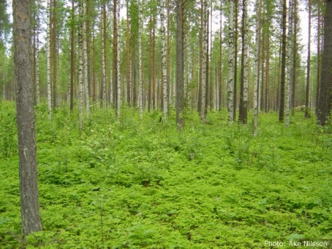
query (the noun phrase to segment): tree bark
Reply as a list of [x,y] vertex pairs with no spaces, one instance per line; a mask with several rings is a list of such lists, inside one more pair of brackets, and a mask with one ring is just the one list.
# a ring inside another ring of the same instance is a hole
[[47,99],[48,115],[49,119],[51,118],[52,106],[51,87],[52,83],[51,85],[51,14],[50,16],[51,9],[51,5],[50,0],[47,0],[47,5],[46,9],[47,15],[47,47],[46,45],[47,52],[46,50],[47,58],[47,66],[46,64],[47,70]]
[[322,64],[322,69],[320,85],[320,96],[318,104],[318,114],[317,116],[318,120],[318,124],[322,125],[322,126],[327,124],[327,121],[330,114],[331,108],[331,102],[332,98],[331,94],[332,86],[331,80],[332,74],[331,76],[332,68],[332,1],[328,0],[326,3],[326,10],[324,18],[324,46]]
[[229,37],[227,38],[229,39],[228,44],[229,48],[228,61],[228,122],[229,124],[233,122],[234,120],[234,68],[234,22],[233,18],[234,14],[234,0],[229,0],[229,4],[230,4],[229,8],[228,33]]
[[280,92],[279,115],[279,122],[284,122],[284,117],[285,97],[285,88],[286,68],[286,21],[287,13],[286,0],[283,0],[283,4],[282,25],[282,53],[281,72]]
[[306,92],[305,111],[305,118],[310,118],[309,107],[309,98],[310,92],[309,94],[310,84],[310,65],[311,41],[311,4],[311,0],[308,0],[309,15],[308,20],[308,47],[307,64],[307,68],[306,87]]
[[183,45],[183,41],[184,33],[183,29],[184,25],[184,19],[183,21],[184,15],[184,6],[183,0],[177,0],[176,2],[177,20],[177,28],[176,35],[177,33],[176,42],[176,103],[177,101],[176,108],[176,122],[179,127],[182,128],[184,124],[183,109],[184,82],[183,73],[184,66]]
[[21,216],[21,220],[22,230],[24,238],[31,233],[42,230],[42,226],[39,208],[37,169],[35,118],[33,103],[33,85],[31,71],[31,63],[30,59],[31,53],[30,24],[30,9],[29,0],[13,0],[13,16],[14,24],[13,28],[14,40],[14,59],[16,90],[16,106],[17,116],[18,138],[19,164],[20,192]]
[[161,40],[162,46],[161,50],[162,70],[162,74],[163,94],[163,110],[164,118],[167,118],[168,112],[168,96],[167,79],[166,50],[166,40],[165,35],[166,31],[165,24],[165,0],[161,0],[160,12],[161,30]]

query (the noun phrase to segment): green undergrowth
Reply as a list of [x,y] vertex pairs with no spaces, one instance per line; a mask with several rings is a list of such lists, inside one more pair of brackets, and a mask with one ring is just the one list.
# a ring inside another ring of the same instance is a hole
[[[168,120],[162,120],[159,112],[145,113],[142,121],[138,115],[138,110],[123,108],[121,117],[117,119],[111,110],[93,110],[89,118],[85,119],[83,131],[78,130],[77,113],[70,114],[66,108],[59,108],[49,121],[45,106],[38,106],[36,112],[40,207],[44,230],[28,236],[26,248],[268,248],[267,242],[284,242],[287,249],[290,241],[326,241],[332,246],[332,137],[330,128],[317,127],[314,120],[305,120],[302,113],[296,113],[289,128],[277,122],[277,113],[261,114],[259,120],[259,134],[257,138],[252,137],[252,119],[247,126],[235,124],[228,126],[225,112],[209,112],[205,125],[201,123],[196,113],[186,113],[186,123],[183,130],[176,129],[173,112]],[[22,246],[20,226],[20,208],[18,178],[17,133],[16,129],[14,104],[3,102],[0,113],[0,248],[18,248]]]

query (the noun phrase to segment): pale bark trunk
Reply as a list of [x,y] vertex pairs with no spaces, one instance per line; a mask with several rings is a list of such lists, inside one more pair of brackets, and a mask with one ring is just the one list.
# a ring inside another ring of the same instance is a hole
[[229,6],[228,35],[228,44],[229,48],[228,61],[228,122],[229,124],[233,123],[234,119],[234,109],[233,105],[234,95],[234,47],[234,19],[233,21],[234,13],[234,2],[235,1],[231,0],[229,2]]
[[121,113],[121,91],[120,72],[120,3],[121,5],[120,0],[117,0],[117,7],[116,11],[117,19],[116,17],[117,22],[113,25],[117,25],[117,49],[116,68],[116,73],[117,81],[116,79],[117,85],[117,90],[116,113],[118,117]]
[[[87,41],[87,31],[86,20],[84,20],[83,23],[83,56],[84,74],[84,88],[85,98],[86,116],[88,117],[90,113],[89,94],[88,67],[88,60]],[[86,14],[86,5],[83,1],[83,12],[85,13],[84,17]]]

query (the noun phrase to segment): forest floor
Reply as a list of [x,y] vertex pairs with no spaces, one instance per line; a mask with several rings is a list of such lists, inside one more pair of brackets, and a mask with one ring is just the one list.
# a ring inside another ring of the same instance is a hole
[[[45,106],[38,106],[36,112],[40,206],[44,230],[27,237],[27,248],[279,248],[303,248],[332,248],[332,136],[331,127],[323,128],[316,126],[313,119],[305,120],[303,112],[297,112],[289,127],[279,123],[277,113],[261,114],[259,120],[259,134],[255,139],[252,135],[252,119],[247,126],[237,124],[227,125],[226,112],[209,112],[205,125],[201,123],[196,113],[185,114],[186,123],[182,132],[176,129],[173,113],[167,122],[160,122],[161,112],[144,113],[144,119],[140,121],[137,110],[123,109],[121,118],[117,121],[112,111],[95,110],[85,122],[83,131],[78,130],[77,113],[71,115],[67,108],[59,108],[49,122]],[[0,107],[0,248],[20,248],[21,242],[19,185],[18,175],[17,134],[15,123],[15,105],[4,101]]]

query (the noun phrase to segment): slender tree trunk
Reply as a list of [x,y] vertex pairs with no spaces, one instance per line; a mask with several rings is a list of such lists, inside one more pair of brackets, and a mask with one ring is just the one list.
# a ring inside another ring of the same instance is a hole
[[[270,23],[267,23],[268,27],[266,39],[266,56],[265,75],[265,95],[264,100],[265,104],[264,107],[264,111],[267,112],[269,111],[269,89],[270,71],[270,27]],[[267,21],[270,22],[270,20]]]
[[298,17],[297,15],[298,11],[297,4],[297,0],[294,0],[294,20],[293,31],[294,35],[293,42],[293,69],[292,78],[291,97],[291,106],[292,116],[296,115],[295,114],[295,109],[294,111],[295,106],[296,82],[297,76],[296,72],[297,64],[297,35]]
[[79,7],[78,5],[80,19],[79,28],[78,32],[79,32],[78,36],[79,46],[79,92],[79,127],[81,131],[83,127],[83,122],[84,94],[84,77],[83,73],[84,67],[83,59],[84,61],[83,40],[83,21],[82,21],[84,13],[83,8],[83,0],[79,0]]
[[311,48],[311,9],[311,0],[309,0],[308,5],[309,10],[308,25],[308,47],[307,64],[307,68],[306,87],[306,92],[305,111],[305,118],[310,118],[309,107],[309,100],[310,92],[309,94],[310,84],[310,62],[311,56],[310,58]]
[[248,0],[243,0],[243,7],[242,28],[242,51],[241,70],[240,101],[239,116],[239,120],[242,124],[246,124],[247,123],[248,101],[248,54],[249,50],[248,31],[247,23],[248,9]]
[[184,82],[183,73],[184,65],[183,46],[184,30],[183,32],[184,22],[184,11],[183,0],[177,0],[176,3],[177,19],[177,28],[176,35],[177,33],[176,42],[176,122],[178,126],[182,128],[184,124],[183,109]]
[[120,12],[121,2],[120,0],[116,0],[118,1],[117,6],[116,15],[117,13],[117,23],[116,21],[117,29],[117,56],[116,63],[117,71],[116,69],[117,81],[116,79],[117,85],[117,98],[116,113],[118,117],[121,113],[121,98],[122,90],[120,78],[120,36]]
[[[90,113],[89,94],[89,90],[88,71],[88,60],[87,41],[87,36],[88,38],[87,31],[87,25],[86,20],[83,20],[83,54],[84,80],[85,105],[86,109],[86,116],[88,117]],[[86,18],[87,11],[85,2],[83,2],[83,7],[84,17]]]
[[201,111],[201,118],[202,122],[205,122],[206,117],[207,103],[207,83],[208,81],[207,76],[208,72],[207,67],[208,69],[207,59],[208,61],[207,55],[208,45],[207,43],[208,39],[207,28],[208,24],[207,19],[207,0],[203,0],[203,19],[202,40],[202,90]]
[[126,25],[126,43],[127,61],[127,102],[128,106],[131,106],[131,74],[130,51],[130,28],[129,21],[130,23],[129,16],[129,0],[126,0],[126,12],[127,16]]
[[259,101],[258,103],[259,97],[259,82],[260,76],[259,78],[260,60],[260,45],[261,15],[261,0],[256,0],[256,10],[258,10],[258,15],[256,18],[256,29],[255,34],[256,36],[255,41],[256,45],[256,49],[255,54],[256,52],[255,59],[255,79],[254,98],[254,136],[256,137],[258,133],[258,109]]
[[286,118],[285,125],[289,127],[290,117],[290,97],[291,91],[290,93],[291,81],[291,75],[292,71],[291,64],[292,54],[291,47],[292,27],[292,1],[294,0],[289,0],[289,5],[288,3],[289,8],[288,17],[288,23],[289,23],[288,27],[287,44],[287,48],[286,53],[287,51],[286,65],[287,69],[286,88],[286,99],[285,112]]
[[163,94],[163,110],[164,118],[167,118],[168,112],[168,96],[167,79],[166,50],[166,40],[165,35],[166,31],[165,24],[165,0],[161,0],[160,12],[161,30],[161,40],[162,46],[161,50],[162,64],[162,74]]
[[223,63],[222,50],[223,52],[222,46],[223,42],[222,41],[223,20],[222,19],[222,7],[220,10],[220,28],[219,41],[220,39],[219,48],[219,74],[218,91],[218,111],[222,110],[221,109],[222,103],[222,93],[223,73]]
[[[320,9],[318,9],[318,13],[317,26],[318,27],[317,34],[317,82],[316,101],[316,115],[318,114],[317,109],[318,111],[318,104],[320,96],[320,83],[321,65],[321,13]],[[320,4],[320,1],[319,2]]]
[[202,113],[203,91],[202,92],[203,84],[203,57],[204,51],[203,53],[204,35],[204,0],[201,0],[201,8],[200,15],[201,19],[200,34],[200,53],[199,68],[199,72],[198,99],[198,104],[197,109],[202,119]]
[[169,106],[170,101],[171,87],[170,83],[171,73],[171,58],[170,60],[171,55],[170,44],[170,0],[167,0],[167,101]]
[[[103,108],[104,109],[106,109],[106,65],[107,52],[106,49],[107,47],[106,42],[106,5],[104,0],[102,3],[102,67],[101,86],[101,100]],[[110,92],[110,96],[112,96],[112,94],[114,93]]]
[[74,89],[75,65],[75,51],[74,36],[74,32],[75,24],[74,26],[75,16],[75,2],[76,1],[72,0],[71,17],[71,68],[70,87],[70,109],[71,113],[73,112],[74,100]]
[[331,108],[332,104],[331,103],[332,98],[331,94],[332,88],[331,78],[332,66],[332,1],[328,0],[330,1],[326,1],[325,9],[324,24],[324,44],[322,64],[322,68],[320,86],[320,95],[318,105],[318,113],[317,117],[318,121],[318,124],[323,125],[327,124],[328,117],[330,116]]
[[[142,67],[142,50],[141,45],[142,41],[141,34],[141,25],[143,24],[142,20],[142,16],[143,15],[139,14],[138,29],[138,73],[137,71],[138,79],[138,102],[140,118],[142,119],[143,117],[143,86]],[[141,0],[138,0],[138,13],[142,13],[142,11]]]
[[229,0],[229,21],[228,19],[229,24],[228,31],[229,39],[228,44],[229,48],[228,63],[228,122],[229,124],[233,122],[234,120],[234,68],[234,19],[233,21],[234,13],[234,0]]
[[280,92],[279,115],[279,122],[284,122],[284,117],[285,97],[285,88],[286,68],[286,21],[287,13],[286,0],[283,0],[283,14],[282,23],[283,21],[282,30],[282,53],[281,72]]
[[42,227],[41,219],[39,209],[38,184],[36,144],[35,117],[33,103],[33,85],[31,71],[31,50],[30,27],[30,4],[29,0],[13,0],[13,16],[14,24],[13,28],[14,42],[14,65],[16,89],[20,89],[16,93],[16,106],[17,116],[18,138],[19,166],[20,190],[21,218],[22,231],[24,239],[28,235],[34,232],[41,231]]
[[52,57],[51,55],[52,63],[52,75],[53,79],[52,83],[52,95],[53,93],[52,100],[53,104],[52,102],[53,109],[55,109],[57,105],[57,15],[56,17],[57,0],[52,0],[53,4],[52,5],[52,34],[51,38],[52,48]]
[[51,118],[52,106],[51,87],[51,12],[51,5],[50,0],[47,0],[47,9],[46,7],[47,15],[47,53],[46,51],[47,57],[47,97],[48,115],[49,119]]
[[233,85],[234,83],[233,92],[233,110],[234,108],[233,115],[233,121],[237,120],[236,119],[237,103],[237,70],[238,44],[238,0],[235,0],[235,9],[233,13],[234,13],[235,18],[234,37],[234,80]]
[[117,73],[118,75],[117,68],[117,47],[118,43],[117,38],[118,40],[118,33],[117,35],[118,30],[117,17],[117,9],[118,7],[117,0],[113,0],[113,98],[115,106],[116,108],[117,106],[117,84],[118,86],[117,77]]

